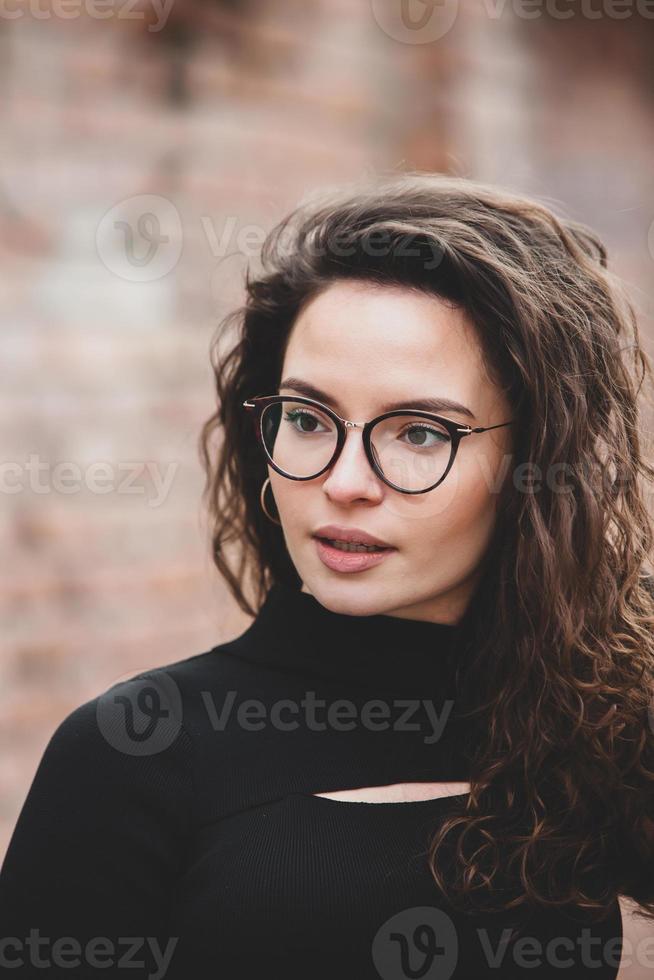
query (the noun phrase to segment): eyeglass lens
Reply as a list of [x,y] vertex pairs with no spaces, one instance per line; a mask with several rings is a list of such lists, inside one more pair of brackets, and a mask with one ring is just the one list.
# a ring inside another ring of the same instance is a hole
[[[385,418],[374,426],[371,433],[371,447],[376,461],[386,479],[405,490],[418,491],[431,487],[443,476],[450,460],[452,440],[447,429],[434,421],[408,413]],[[289,398],[267,406],[262,413],[261,426],[264,446],[271,460],[290,477],[304,478],[315,476],[328,466],[337,446],[338,429],[334,419],[316,407]]]

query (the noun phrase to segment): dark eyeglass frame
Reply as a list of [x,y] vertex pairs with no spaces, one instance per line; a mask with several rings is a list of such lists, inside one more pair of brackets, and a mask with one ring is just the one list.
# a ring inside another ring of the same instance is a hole
[[[474,428],[439,415],[421,410],[401,409],[388,412],[378,416],[366,422],[357,422],[341,418],[337,413],[319,401],[304,396],[286,395],[255,396],[243,402],[242,407],[251,412],[257,439],[268,461],[275,471],[286,478],[299,481],[314,480],[331,468],[338,459],[345,443],[347,428],[361,428],[363,444],[367,459],[374,472],[386,485],[399,492],[413,495],[425,493],[434,489],[444,481],[454,463],[461,439],[474,433],[480,433],[511,424],[513,420],[486,427],[478,426]],[[450,459],[443,474],[437,482],[423,490],[410,490],[397,486],[384,476],[376,461],[371,443],[371,433],[374,426],[385,419],[405,415],[427,419],[442,425],[449,433],[451,441]],[[332,419],[337,427],[337,440],[335,450],[328,464],[316,474],[308,477],[300,477],[292,475],[281,469],[270,456],[263,437],[261,421],[263,412],[269,405],[284,401],[291,401],[315,407]]]

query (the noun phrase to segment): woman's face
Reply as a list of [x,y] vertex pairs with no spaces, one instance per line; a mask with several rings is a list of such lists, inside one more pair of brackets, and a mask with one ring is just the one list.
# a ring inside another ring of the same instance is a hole
[[[285,478],[269,466],[270,481],[288,551],[302,581],[302,588],[331,611],[354,615],[384,614],[454,624],[461,618],[476,583],[479,567],[493,530],[502,482],[510,471],[511,425],[495,430],[463,437],[454,464],[443,482],[430,492],[408,495],[392,489],[376,476],[365,455],[360,428],[348,428],[341,455],[331,469],[313,480],[297,481]],[[466,314],[435,297],[400,287],[349,280],[333,283],[304,307],[293,326],[284,358],[279,394],[307,394],[291,382],[298,380],[326,394],[321,400],[345,419],[362,422],[383,413],[386,403],[411,403],[424,398],[451,398],[471,411],[443,409],[438,413],[461,424],[488,426],[511,420],[511,410],[502,392],[487,377],[475,331]],[[358,571],[337,568],[323,561],[316,531],[326,525],[362,530],[393,547],[380,562]]]

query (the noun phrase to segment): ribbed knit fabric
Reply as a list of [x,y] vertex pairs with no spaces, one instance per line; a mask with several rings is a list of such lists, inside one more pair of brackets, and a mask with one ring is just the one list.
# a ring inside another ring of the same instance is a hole
[[311,595],[274,585],[256,619],[241,636],[204,653],[140,674],[75,709],[57,728],[44,753],[18,821],[0,875],[0,966],[11,966],[13,977],[109,977],[237,980],[337,978],[343,980],[422,978],[444,980],[511,980],[515,977],[615,980],[622,933],[618,904],[603,924],[542,912],[530,921],[514,946],[503,915],[472,920],[448,908],[427,867],[428,842],[445,814],[464,804],[465,796],[392,803],[345,802],[313,795],[320,792],[408,781],[468,780],[469,769],[453,694],[459,627],[382,615],[358,617],[330,612]]

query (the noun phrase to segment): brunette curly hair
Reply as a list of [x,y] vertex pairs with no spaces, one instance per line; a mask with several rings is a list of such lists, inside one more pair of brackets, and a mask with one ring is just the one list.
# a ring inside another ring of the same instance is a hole
[[[601,919],[618,895],[629,896],[654,918],[654,772],[652,690],[654,683],[654,598],[649,566],[654,535],[644,493],[654,471],[646,461],[638,400],[646,397],[651,411],[652,365],[640,342],[636,313],[621,281],[607,269],[607,250],[592,229],[556,213],[553,205],[464,178],[416,171],[370,177],[310,195],[268,233],[261,252],[262,269],[245,275],[246,302],[222,321],[210,348],[218,405],[202,427],[198,447],[207,478],[203,496],[210,514],[213,560],[241,608],[254,616],[272,582],[302,586],[280,530],[261,513],[260,490],[268,472],[242,403],[250,396],[277,391],[287,339],[302,307],[336,280],[353,279],[417,289],[462,306],[475,326],[486,364],[512,406],[515,467],[528,462],[536,479],[528,493],[507,480],[477,589],[461,622],[465,645],[458,671],[465,738],[471,762],[471,791],[440,824],[428,850],[431,872],[445,898],[467,910],[573,905]],[[509,845],[510,860],[499,869],[497,842]],[[454,864],[436,858],[453,841]],[[254,606],[245,598],[245,577],[255,588]]]

